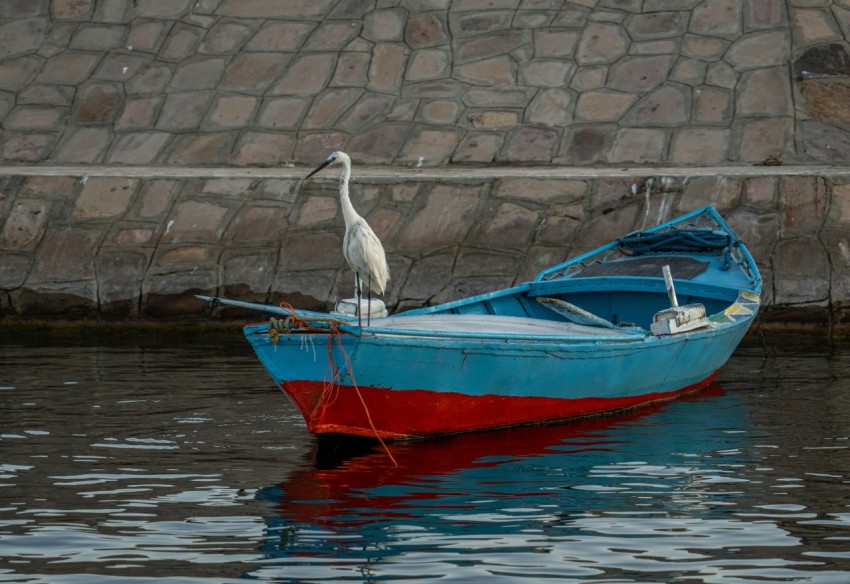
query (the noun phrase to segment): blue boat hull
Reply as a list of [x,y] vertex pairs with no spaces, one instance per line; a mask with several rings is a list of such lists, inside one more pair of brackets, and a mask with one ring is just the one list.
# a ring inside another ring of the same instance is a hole
[[274,344],[269,340],[265,324],[246,328],[246,333],[262,364],[301,411],[309,431],[315,434],[341,433],[395,439],[407,439],[519,425],[553,422],[620,411],[672,397],[708,384],[746,333],[749,322],[741,321],[725,327],[676,338],[647,337],[644,341],[616,343],[587,342],[570,344],[539,342],[450,341],[306,334],[291,334]]

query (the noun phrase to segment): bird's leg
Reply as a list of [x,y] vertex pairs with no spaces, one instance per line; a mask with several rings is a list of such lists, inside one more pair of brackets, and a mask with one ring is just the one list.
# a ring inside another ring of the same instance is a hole
[[371,310],[371,277],[367,283],[367,326],[370,326]]
[[361,309],[362,287],[362,283],[360,279],[359,274],[355,272],[355,288],[357,304],[357,308],[356,310],[358,317],[358,324],[362,329],[362,313]]

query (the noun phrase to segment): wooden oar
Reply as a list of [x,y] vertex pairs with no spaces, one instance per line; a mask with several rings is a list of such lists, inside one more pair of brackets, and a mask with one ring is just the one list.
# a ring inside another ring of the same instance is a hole
[[588,326],[593,326],[616,330],[622,332],[634,332],[620,327],[605,319],[589,312],[575,305],[560,299],[544,297],[539,297],[535,299],[543,305],[560,314],[565,317],[573,323]]

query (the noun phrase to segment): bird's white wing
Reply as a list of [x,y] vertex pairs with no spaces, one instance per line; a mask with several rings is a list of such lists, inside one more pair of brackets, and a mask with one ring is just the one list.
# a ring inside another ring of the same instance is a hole
[[344,254],[346,259],[355,271],[360,274],[361,280],[377,293],[383,294],[386,288],[386,284],[389,279],[389,271],[384,250],[380,241],[366,221],[361,218],[347,231],[344,243]]

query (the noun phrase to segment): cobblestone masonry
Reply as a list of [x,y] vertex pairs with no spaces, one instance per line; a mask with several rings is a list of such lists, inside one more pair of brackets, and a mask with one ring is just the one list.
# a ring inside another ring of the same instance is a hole
[[178,317],[199,312],[187,292],[201,290],[266,300],[286,298],[311,307],[325,304],[351,287],[339,251],[342,226],[332,180],[299,184],[291,165],[314,165],[335,148],[345,148],[355,160],[355,203],[384,239],[393,271],[388,304],[402,307],[445,299],[523,279],[547,264],[640,225],[713,200],[752,244],[767,278],[767,299],[776,318],[840,324],[850,292],[848,160],[850,156],[850,0],[2,0],[0,7],[0,289],[1,314],[27,316]]
[[[385,244],[392,274],[386,301],[390,307],[405,308],[491,290],[533,277],[539,270],[632,230],[651,225],[706,204],[713,204],[748,243],[763,272],[769,320],[846,327],[850,297],[850,173],[821,168],[755,167],[748,169],[707,169],[689,174],[680,169],[602,171],[570,169],[401,170],[361,166],[354,169],[352,199]],[[285,300],[305,308],[325,308],[328,302],[353,293],[353,276],[340,256],[343,228],[335,176],[301,181],[307,170],[249,171],[186,169],[164,174],[161,168],[128,169],[122,176],[110,168],[84,167],[47,173],[0,176],[0,259],[0,310],[7,316],[56,316],[86,318],[189,318],[203,313],[192,294],[199,292],[270,302]]]
[[850,59],[845,49],[850,23],[850,0],[19,0],[0,2],[0,157],[7,162],[268,166],[314,162],[340,147],[362,162],[435,166],[468,163],[589,165],[626,162],[708,165],[781,159],[787,162],[844,162],[850,153]]

